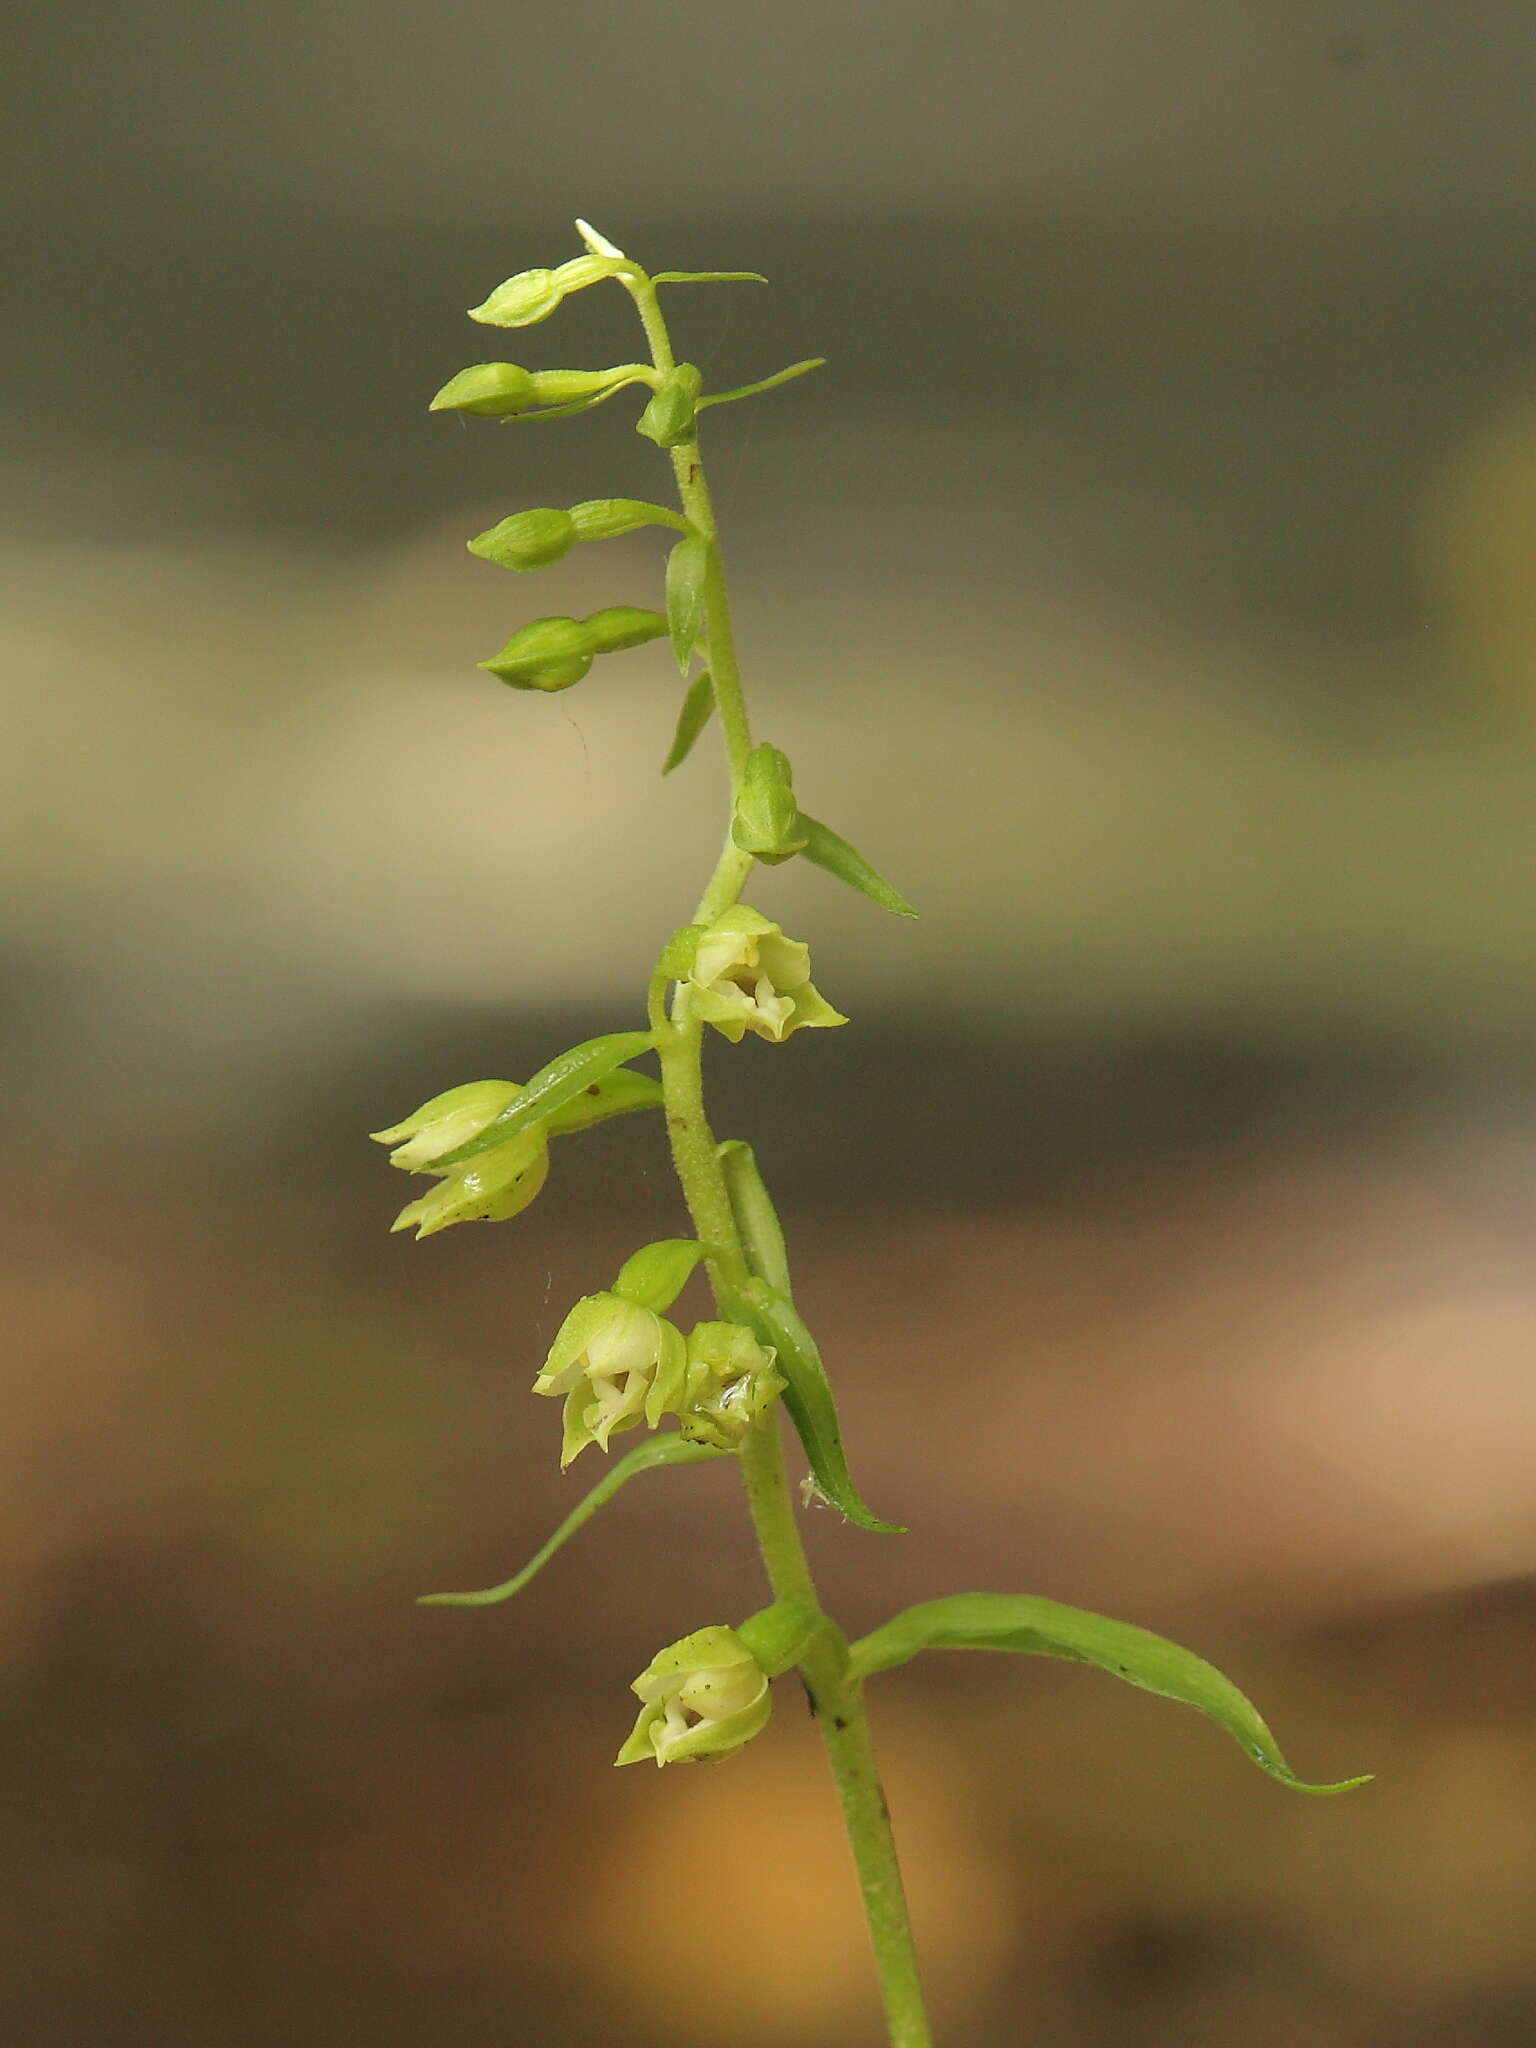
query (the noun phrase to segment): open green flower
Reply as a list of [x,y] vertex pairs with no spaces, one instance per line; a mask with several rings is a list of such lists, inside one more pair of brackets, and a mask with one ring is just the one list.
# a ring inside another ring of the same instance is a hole
[[391,1227],[394,1232],[415,1226],[418,1239],[458,1222],[504,1220],[527,1208],[542,1188],[548,1169],[548,1133],[542,1123],[457,1165],[438,1169],[430,1163],[475,1138],[519,1094],[521,1084],[501,1081],[468,1083],[433,1098],[401,1123],[370,1135],[378,1142],[393,1146],[389,1163],[407,1172],[433,1172],[439,1184],[402,1210]]
[[565,1318],[532,1389],[536,1394],[565,1397],[561,1462],[563,1469],[591,1442],[606,1452],[611,1435],[644,1423],[654,1429],[666,1413],[676,1412],[684,1396],[687,1360],[684,1335],[662,1316],[619,1295],[605,1292],[582,1298]]
[[702,1628],[660,1652],[630,1688],[643,1703],[634,1728],[615,1760],[617,1765],[652,1759],[658,1764],[710,1759],[729,1754],[757,1734],[768,1721],[771,1707],[768,1678],[736,1631],[719,1625]]
[[762,1345],[748,1328],[724,1320],[698,1323],[687,1337],[687,1371],[684,1399],[679,1412],[680,1433],[689,1439],[733,1450],[787,1384],[774,1367],[775,1351]]
[[771,1042],[780,1042],[798,1028],[837,1026],[849,1021],[825,1002],[811,982],[808,947],[783,935],[781,927],[744,905],[725,911],[700,937],[689,974],[695,1012],[735,1043],[749,1030]]

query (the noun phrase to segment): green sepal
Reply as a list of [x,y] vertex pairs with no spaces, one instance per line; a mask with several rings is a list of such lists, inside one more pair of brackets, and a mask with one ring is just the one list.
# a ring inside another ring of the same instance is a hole
[[625,498],[608,498],[582,502],[569,508],[569,515],[576,529],[577,539],[584,541],[616,537],[649,525],[665,526],[684,533],[689,531],[688,522],[680,513],[648,502]]
[[660,771],[664,776],[670,773],[686,759],[715,709],[715,692],[710,672],[705,668],[694,677],[685,694],[680,708],[671,746]]
[[827,1625],[826,1618],[814,1608],[793,1602],[776,1602],[736,1625],[735,1631],[766,1675],[773,1679],[794,1667]]
[[815,358],[802,360],[768,377],[741,387],[699,398],[694,410],[701,410],[713,405],[735,401],[774,388],[824,365],[827,359]]
[[655,1035],[648,1030],[602,1035],[568,1050],[534,1074],[515,1099],[473,1139],[429,1163],[433,1171],[456,1165],[549,1117],[579,1096],[589,1086],[642,1053],[654,1049]]
[[690,535],[673,546],[668,557],[665,580],[667,617],[673,651],[680,671],[686,674],[704,620],[705,606],[705,588],[708,566],[708,547],[702,536]]
[[904,1662],[928,1648],[999,1650],[1052,1656],[1093,1664],[1128,1683],[1194,1707],[1229,1732],[1259,1767],[1294,1790],[1323,1795],[1340,1793],[1370,1781],[1367,1775],[1328,1784],[1308,1784],[1295,1777],[1256,1707],[1219,1670],[1191,1652],[1145,1629],[1037,1596],[963,1594],[914,1605],[850,1647],[850,1676],[860,1679]]
[[611,1292],[657,1313],[664,1313],[672,1306],[704,1255],[704,1247],[695,1239],[674,1239],[656,1241],[638,1250],[625,1261],[612,1285]]
[[751,749],[734,807],[731,829],[732,843],[768,866],[784,863],[808,844],[792,788],[792,770],[787,757],[779,749],[763,743]]
[[510,516],[467,542],[468,551],[479,558],[516,571],[529,571],[550,565],[568,553],[579,537],[569,513],[552,508],[534,508]]
[[755,282],[765,284],[769,281],[762,274],[742,271],[696,272],[671,271],[654,274],[649,281],[654,285],[688,283],[727,282]]
[[636,432],[663,448],[670,448],[693,437],[702,378],[697,366],[684,363],[663,374],[651,398],[636,424]]
[[463,1607],[489,1606],[510,1598],[522,1590],[578,1530],[632,1478],[652,1468],[696,1463],[733,1454],[669,1434],[648,1438],[620,1460],[595,1484],[526,1565],[509,1580],[484,1590],[421,1595],[416,1603]]
[[905,1533],[905,1526],[882,1521],[864,1503],[851,1478],[842,1443],[833,1394],[817,1346],[792,1304],[764,1280],[752,1279],[740,1304],[722,1303],[728,1314],[755,1327],[762,1341],[775,1349],[777,1366],[786,1381],[783,1399],[804,1449],[816,1483],[823,1495],[857,1526],[874,1533]]
[[623,1066],[588,1084],[566,1106],[548,1116],[547,1127],[551,1135],[566,1135],[583,1130],[608,1119],[635,1111],[663,1107],[665,1098],[660,1082],[649,1076]]
[[900,916],[914,918],[919,914],[851,845],[828,827],[803,813],[799,813],[799,825],[804,834],[803,857],[854,888],[885,910]]
[[742,1140],[726,1140],[716,1147],[731,1207],[751,1271],[786,1300],[793,1300],[785,1239],[774,1205],[756,1164],[753,1148]]
[[646,1394],[643,1412],[646,1425],[654,1430],[668,1413],[680,1413],[685,1401],[687,1378],[687,1340],[679,1329],[664,1318],[659,1318],[661,1325],[660,1350],[650,1387]]
[[470,366],[458,373],[436,393],[429,406],[430,411],[448,410],[488,417],[509,417],[536,403],[534,377],[526,369],[508,363],[484,363]]

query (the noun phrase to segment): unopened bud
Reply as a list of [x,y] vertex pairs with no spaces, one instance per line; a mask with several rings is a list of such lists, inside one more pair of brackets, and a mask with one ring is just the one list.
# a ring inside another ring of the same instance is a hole
[[802,850],[807,842],[793,793],[790,763],[781,751],[766,744],[752,749],[734,811],[730,836],[737,847],[765,864],[780,864]]
[[460,372],[439,390],[431,402],[430,410],[456,410],[464,413],[493,417],[511,417],[535,403],[535,382],[532,374],[519,366],[507,363],[474,364]]
[[515,688],[557,691],[572,686],[588,672],[597,649],[594,637],[585,625],[567,617],[550,617],[533,620],[512,636],[500,653],[479,665]]
[[702,383],[701,373],[696,366],[684,363],[665,373],[636,424],[636,431],[663,448],[670,448],[691,438],[695,431],[695,414]]
[[559,560],[575,545],[578,536],[570,513],[552,508],[535,508],[511,516],[468,542],[469,551],[482,559],[519,571],[535,570]]

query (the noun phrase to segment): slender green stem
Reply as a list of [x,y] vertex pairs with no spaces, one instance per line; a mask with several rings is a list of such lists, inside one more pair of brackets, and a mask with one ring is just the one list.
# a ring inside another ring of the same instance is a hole
[[[795,1602],[823,1616],[823,1626],[800,1662],[801,1673],[825,1743],[859,1879],[892,2048],[932,2048],[914,1945],[888,1811],[874,1758],[860,1684],[849,1676],[846,1640],[821,1608],[795,1516],[776,1411],[771,1411],[743,1442],[738,1459],[764,1567],[776,1599]],[[664,980],[653,980],[648,1004],[653,1028],[661,1027],[658,1048],[672,1156],[690,1216],[705,1251],[718,1305],[742,1288],[749,1271],[703,1099],[701,1022],[693,1015],[686,985],[679,989],[669,1021],[664,1018]],[[696,439],[671,450],[682,508],[707,545],[706,604],[710,667],[736,795],[752,743],[731,627],[723,563]],[[754,862],[728,838],[694,920],[709,923],[737,901]],[[624,278],[638,307],[657,370],[673,368],[673,353],[653,284],[640,272]]]

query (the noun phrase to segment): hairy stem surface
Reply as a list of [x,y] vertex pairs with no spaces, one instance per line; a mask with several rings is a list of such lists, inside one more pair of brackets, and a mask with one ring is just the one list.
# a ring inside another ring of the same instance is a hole
[[[762,1561],[775,1598],[813,1610],[824,1623],[798,1667],[824,1739],[858,1875],[893,2048],[932,2048],[891,1823],[877,1769],[860,1685],[849,1676],[846,1641],[821,1608],[794,1513],[776,1408],[749,1432],[738,1455]],[[692,1014],[686,985],[678,990],[658,1044],[669,1141],[682,1192],[707,1261],[720,1313],[729,1316],[728,1300],[747,1280],[748,1267],[704,1104],[702,1074],[702,1023]],[[742,782],[752,741],[734,644],[722,558],[697,438],[670,450],[682,509],[708,549],[705,589],[710,672],[726,744],[733,799]],[[694,919],[708,924],[737,901],[754,863],[728,838]],[[657,370],[670,370],[675,361],[654,285],[639,272],[623,279],[636,303]],[[653,989],[653,1023],[659,1020],[659,999]]]

